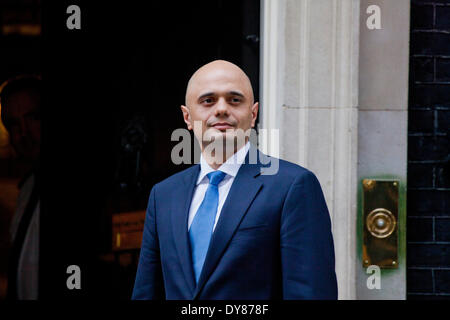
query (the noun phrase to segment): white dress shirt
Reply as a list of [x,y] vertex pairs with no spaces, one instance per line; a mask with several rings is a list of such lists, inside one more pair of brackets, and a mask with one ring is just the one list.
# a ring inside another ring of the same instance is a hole
[[[217,169],[227,174],[218,185],[219,197],[219,201],[213,229],[214,231],[223,206],[230,190],[232,184],[236,176],[241,165],[244,161],[250,146],[250,142],[247,142],[245,146],[240,149]],[[210,181],[207,176],[208,173],[215,171],[214,169],[210,167],[201,154],[200,161],[201,169],[197,180],[189,212],[188,231],[196,214],[203,200]]]

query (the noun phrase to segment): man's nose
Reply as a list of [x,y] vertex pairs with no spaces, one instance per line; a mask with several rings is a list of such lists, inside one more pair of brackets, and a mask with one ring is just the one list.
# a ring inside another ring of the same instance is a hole
[[221,115],[228,115],[229,109],[227,108],[229,108],[228,104],[225,99],[222,98],[217,102],[215,111],[216,115],[216,116]]

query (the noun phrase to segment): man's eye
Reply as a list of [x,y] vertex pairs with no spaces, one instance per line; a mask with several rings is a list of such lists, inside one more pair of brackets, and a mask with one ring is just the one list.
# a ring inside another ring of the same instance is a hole
[[213,102],[213,99],[211,98],[207,98],[203,100],[203,103],[209,104]]
[[235,103],[240,103],[241,101],[241,99],[239,98],[232,98],[232,102]]

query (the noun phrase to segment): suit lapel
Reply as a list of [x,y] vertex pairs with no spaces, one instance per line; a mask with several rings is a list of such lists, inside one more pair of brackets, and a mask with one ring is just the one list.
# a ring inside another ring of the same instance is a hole
[[194,294],[195,284],[195,278],[191,260],[191,255],[189,243],[188,228],[188,219],[190,206],[196,184],[196,180],[200,169],[200,165],[194,165],[183,178],[183,180],[172,193],[178,197],[172,201],[172,223],[174,240],[182,270],[190,291],[190,295]]
[[242,164],[235,178],[223,207],[217,223],[216,228],[212,236],[210,244],[198,284],[195,290],[193,300],[197,297],[210,275],[215,268],[234,232],[261,188],[263,184],[255,178],[260,174],[261,164],[247,164],[249,155],[247,154],[245,164]]

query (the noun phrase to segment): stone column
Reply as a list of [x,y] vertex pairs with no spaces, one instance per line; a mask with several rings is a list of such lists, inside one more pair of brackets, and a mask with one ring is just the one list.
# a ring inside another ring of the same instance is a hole
[[270,140],[266,152],[306,167],[316,174],[322,186],[331,216],[335,241],[336,267],[340,299],[355,299],[355,265],[356,241],[355,234],[357,189],[357,145],[358,65],[359,31],[359,1],[349,0],[267,0],[263,2],[262,19],[262,74],[261,129],[279,129],[279,144]]
[[[262,147],[267,153],[306,167],[316,174],[322,186],[331,216],[335,243],[336,269],[340,299],[404,299],[406,284],[405,228],[406,205],[407,124],[409,9],[409,0],[262,0],[262,35],[261,84],[262,92],[260,129],[279,129],[280,140],[269,140],[267,146],[260,135]],[[362,265],[361,255],[362,209],[358,192],[363,178],[385,178],[400,180],[399,217],[399,267],[394,270],[381,270],[381,289],[371,290],[366,285],[368,275]],[[370,15],[366,11],[371,4],[379,7],[381,15],[381,29],[368,28],[366,22]]]
[[[358,132],[358,184],[361,188],[362,178],[399,180],[398,217],[397,221],[398,235],[398,267],[394,269],[381,269],[381,288],[377,290],[369,290],[366,284],[367,275],[362,265],[361,249],[357,251],[356,270],[356,294],[358,299],[406,299],[406,195],[407,149],[408,90],[409,58],[410,0],[361,0],[359,87]],[[381,28],[377,30],[367,29],[366,22],[368,15],[366,11],[368,7],[374,5],[379,8],[381,16]],[[364,222],[358,218],[357,228],[362,231]],[[361,239],[358,240],[360,248]]]

